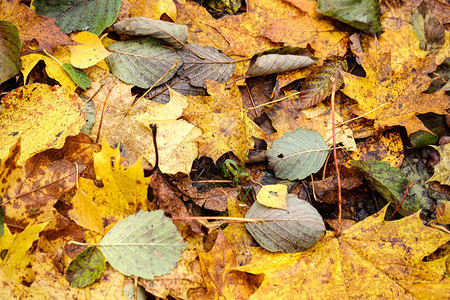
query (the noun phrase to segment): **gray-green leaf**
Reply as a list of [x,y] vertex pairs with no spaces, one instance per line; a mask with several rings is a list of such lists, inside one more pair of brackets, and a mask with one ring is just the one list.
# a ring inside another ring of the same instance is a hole
[[13,76],[20,72],[21,66],[21,61],[20,57],[21,49],[21,42],[18,29],[15,24],[7,21],[0,21],[0,55],[1,59],[0,68],[0,83],[2,83]]
[[126,219],[119,222],[104,236],[99,245],[100,250],[112,267],[127,276],[137,276],[142,278],[151,280],[156,276],[167,274],[176,266],[181,257],[181,252],[185,249],[186,245],[170,218],[164,216],[163,210],[151,211],[153,212],[142,211],[130,216]]
[[296,131],[284,134],[282,137],[274,141],[271,149],[267,150],[266,155],[269,162],[269,166],[275,171],[275,176],[281,179],[300,180],[305,178],[311,174],[320,170],[325,162],[329,149],[327,144],[320,134],[314,130],[297,129]]
[[[171,79],[183,63],[178,53],[173,50],[163,46],[162,42],[157,39],[149,37],[125,41],[111,44],[108,48],[112,53],[105,60],[113,75],[127,83],[133,84],[139,87],[147,89],[157,82],[161,78],[158,84],[159,85]],[[166,75],[167,71],[174,66],[177,60],[177,65]]]
[[35,0],[33,3],[36,13],[50,17],[55,17],[57,26],[62,29],[65,33],[70,33],[76,31],[88,31],[97,35],[99,35],[106,28],[112,25],[117,18],[122,0],[60,0],[56,1],[40,0]]
[[325,231],[325,227],[322,218],[315,208],[305,200],[301,200],[295,194],[288,194],[286,199],[287,203],[287,210],[270,208],[263,205],[256,201],[254,203],[247,213],[245,217],[258,219],[271,220],[263,223],[245,223],[246,228],[259,244],[267,250],[274,252],[284,252],[291,253],[305,250],[315,245]]
[[251,77],[260,76],[294,70],[306,67],[316,63],[315,59],[311,56],[309,52],[302,48],[285,46],[287,47],[276,48],[265,51],[254,55],[251,60],[246,75]]
[[66,279],[72,287],[82,288],[95,282],[101,275],[106,268],[106,264],[103,255],[98,251],[97,247],[93,246],[94,247],[89,247],[77,255],[77,256],[69,265],[68,269],[66,273]]
[[119,22],[114,25],[114,29],[117,33],[140,36],[149,36],[164,40],[175,48],[180,50],[186,42],[188,30],[186,26],[158,20],[142,17],[134,17]]

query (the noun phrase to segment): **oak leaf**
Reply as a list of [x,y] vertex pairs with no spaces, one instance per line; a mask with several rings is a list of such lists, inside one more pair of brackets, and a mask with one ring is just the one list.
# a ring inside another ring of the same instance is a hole
[[413,56],[406,62],[399,66],[393,65],[391,61],[391,54],[378,46],[374,46],[369,49],[368,54],[363,57],[362,64],[367,74],[364,78],[344,73],[344,80],[346,85],[343,91],[346,95],[358,101],[358,107],[354,110],[357,115],[367,114],[366,118],[375,119],[375,126],[381,128],[399,125],[404,126],[409,134],[419,130],[429,131],[417,117],[418,114],[430,112],[441,114],[448,108],[448,99],[444,92],[438,92],[431,94],[424,94],[430,80],[426,73],[432,72],[435,66],[431,57],[421,59]]
[[188,106],[183,112],[183,118],[199,127],[203,130],[203,135],[198,139],[199,143],[199,155],[211,157],[215,160],[228,151],[233,151],[237,157],[243,158],[246,152],[249,148],[253,148],[254,143],[252,137],[260,138],[264,138],[265,134],[247,115],[247,109],[243,108],[241,96],[238,88],[235,85],[228,90],[224,89],[226,85],[207,80],[206,83],[209,97],[197,97],[187,96]]
[[423,225],[418,213],[396,221],[384,221],[386,208],[347,229],[337,238],[330,231],[312,248],[306,251],[293,254],[273,254],[256,247],[252,252],[252,262],[235,270],[255,274],[265,274],[264,281],[250,299],[291,299],[293,294],[300,298],[335,299],[343,295],[347,298],[396,298],[445,299],[450,297],[450,280],[445,274],[445,260],[424,262],[423,258],[450,240],[450,235]]

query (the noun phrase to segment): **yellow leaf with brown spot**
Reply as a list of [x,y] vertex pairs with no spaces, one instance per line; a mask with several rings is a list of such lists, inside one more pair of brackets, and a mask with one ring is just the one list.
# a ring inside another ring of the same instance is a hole
[[77,135],[85,121],[84,115],[81,111],[83,103],[78,95],[59,86],[51,86],[44,84],[30,84],[19,88],[7,94],[2,100],[6,110],[0,115],[0,158],[5,157],[8,153],[11,146],[21,137],[21,156],[18,163],[21,164],[32,156],[49,148],[60,148],[64,146],[66,136]]
[[[143,209],[148,209],[147,192],[147,188],[151,178],[144,178],[144,174],[141,159],[127,169],[121,164],[121,158],[119,148],[112,149],[104,138],[101,152],[94,154],[94,166],[97,180],[88,180],[80,177],[77,193],[72,200],[72,203],[79,201],[87,202],[87,199],[79,199],[85,197],[90,199],[96,207],[98,211],[94,210],[88,212],[81,210],[72,210],[71,217],[79,220],[86,217],[85,214],[90,214],[89,218],[93,222],[88,224],[92,228],[98,229],[98,212],[101,217],[109,220],[108,226],[116,222]],[[77,205],[83,207],[82,203]],[[95,207],[91,205],[85,207]]]
[[282,184],[277,184],[275,185],[264,185],[260,190],[257,196],[257,201],[261,204],[268,207],[282,209],[287,210],[286,195],[287,197],[287,186]]
[[450,295],[450,279],[445,273],[445,260],[426,262],[422,259],[450,240],[450,235],[423,225],[418,213],[396,221],[384,221],[386,208],[343,231],[339,237],[335,237],[330,231],[314,246],[306,251],[292,254],[272,253],[256,247],[252,252],[252,260],[249,264],[235,269],[248,273],[264,275],[264,281],[250,299],[292,299],[292,294],[301,299],[335,299],[344,297],[350,299],[408,299],[412,298],[423,299],[448,299]]
[[[12,279],[20,282],[31,283],[34,279],[34,273],[32,269],[29,265],[33,258],[33,256],[28,253],[34,241],[38,239],[42,230],[47,226],[48,222],[44,222],[44,223],[29,225],[19,234],[15,235],[13,243],[10,246],[4,259],[1,261],[0,266],[7,276]],[[2,244],[0,244],[0,249],[5,250]]]
[[183,118],[199,127],[203,130],[203,135],[198,139],[199,143],[199,152],[200,156],[205,156],[212,157],[214,161],[227,152],[232,150],[238,158],[243,158],[247,150],[253,148],[254,143],[252,137],[261,138],[265,137],[265,132],[253,122],[247,115],[247,110],[243,106],[241,97],[238,87],[232,86],[229,90],[225,89],[225,85],[212,81],[205,80],[207,85],[208,97],[200,97],[186,96],[189,104],[188,107],[184,109]]
[[44,61],[46,65],[45,69],[48,76],[56,80],[64,87],[71,91],[75,91],[77,85],[73,81],[68,74],[64,69],[61,64],[70,62],[70,55],[69,51],[62,47],[58,47],[52,55],[61,63],[59,63],[54,59],[47,55],[38,53],[26,55],[21,57],[22,61],[22,72],[24,76],[24,81],[26,82],[29,74],[39,61]]
[[390,53],[385,50],[380,46],[372,46],[362,60],[362,65],[366,72],[366,77],[359,77],[347,73],[343,73],[345,82],[344,93],[358,102],[358,107],[354,110],[357,115],[367,114],[366,118],[375,119],[375,127],[384,128],[397,125],[404,126],[409,134],[419,130],[429,131],[417,117],[418,114],[433,112],[442,115],[448,107],[448,97],[443,91],[430,94],[421,93],[427,89],[430,79],[427,74],[435,70],[434,59],[429,57],[421,59],[413,56],[406,62],[400,66],[392,65]]
[[69,48],[71,53],[70,62],[74,67],[81,68],[87,68],[96,64],[101,61],[111,53],[105,49],[105,48],[100,40],[97,35],[86,31],[82,31],[72,36],[72,40],[74,40],[82,45],[70,46]]
[[0,198],[2,201],[0,200],[2,204],[11,199],[16,195],[22,181],[24,173],[24,169],[18,165],[18,161],[20,157],[21,150],[20,143],[21,139],[19,138],[15,144],[10,148],[9,153],[4,159],[0,158]]

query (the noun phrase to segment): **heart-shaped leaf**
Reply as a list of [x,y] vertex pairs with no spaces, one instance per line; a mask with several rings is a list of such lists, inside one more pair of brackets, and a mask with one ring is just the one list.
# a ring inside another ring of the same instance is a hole
[[126,219],[119,222],[104,236],[99,245],[100,250],[111,265],[113,267],[126,276],[137,276],[142,278],[151,280],[156,276],[167,274],[176,266],[186,245],[170,218],[164,216],[164,212],[160,210],[149,212],[141,210],[137,213],[130,216]]
[[287,206],[287,210],[270,208],[259,203],[255,202],[246,214],[246,218],[262,219],[267,220],[263,223],[244,223],[249,232],[262,247],[269,251],[276,252],[284,252],[291,253],[305,250],[315,245],[325,231],[325,227],[322,218],[315,208],[305,200],[301,200],[295,194],[288,194],[286,198]]
[[295,180],[297,179],[301,180],[313,173],[319,171],[322,167],[328,154],[328,145],[319,133],[314,130],[297,129],[296,131],[284,134],[282,137],[274,141],[271,149],[268,149],[266,155],[269,161],[269,165],[275,172],[276,177],[283,179]]

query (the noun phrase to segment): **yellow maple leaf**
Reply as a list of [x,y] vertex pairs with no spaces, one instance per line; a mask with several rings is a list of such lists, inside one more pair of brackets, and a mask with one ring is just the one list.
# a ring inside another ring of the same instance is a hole
[[22,63],[22,72],[24,76],[24,82],[26,82],[29,74],[39,61],[44,61],[46,65],[45,69],[49,77],[53,78],[57,81],[64,87],[71,91],[76,91],[77,85],[73,81],[68,74],[64,69],[60,63],[67,63],[71,62],[70,61],[70,52],[66,49],[62,47],[57,47],[53,55],[59,62],[47,55],[43,54],[37,53],[26,55],[21,57]]
[[[110,220],[109,224],[114,223],[129,215],[133,214],[142,209],[148,209],[147,192],[147,188],[151,178],[144,178],[141,159],[127,169],[120,163],[120,153],[119,148],[112,149],[104,138],[101,152],[94,154],[94,165],[97,181],[80,178],[77,193],[72,200],[72,204],[79,201],[92,201],[94,205],[82,204],[73,208],[70,215],[80,225],[99,232],[99,222],[102,218],[106,218]],[[84,207],[90,207],[91,211],[84,211]],[[90,215],[88,219],[86,215]]]
[[302,299],[314,298],[323,299],[349,298],[371,299],[390,298],[448,299],[450,295],[450,278],[445,275],[445,261],[422,262],[423,258],[450,240],[450,236],[438,230],[424,226],[419,216],[419,212],[399,220],[390,222],[384,221],[386,208],[347,229],[337,238],[330,231],[312,248],[306,251],[292,254],[275,254],[256,247],[252,253],[252,261],[244,266],[235,269],[254,274],[265,274],[264,281],[250,299],[291,299],[293,294]]
[[36,241],[39,237],[40,232],[47,226],[48,222],[38,224],[30,224],[20,233],[14,236],[14,241],[8,246],[10,247],[5,249],[4,240],[0,238],[0,249],[4,250],[8,250],[6,255],[0,264],[1,268],[9,278],[21,282],[31,283],[34,279],[34,271],[28,266],[34,257],[28,253],[34,241]]
[[381,128],[399,125],[404,126],[409,134],[419,130],[429,131],[415,115],[431,112],[442,114],[448,107],[448,99],[444,92],[438,92],[431,94],[422,93],[428,86],[430,79],[426,74],[435,70],[434,59],[429,57],[421,59],[413,56],[406,62],[400,66],[392,65],[390,53],[385,50],[380,46],[374,46],[369,49],[369,53],[362,58],[362,65],[366,72],[366,77],[358,77],[347,73],[343,73],[345,84],[343,93],[359,102],[355,114],[360,115],[368,113],[365,117],[375,120],[375,126]]
[[97,35],[86,31],[85,31],[72,35],[72,40],[81,44],[79,45],[69,47],[71,55],[70,59],[70,63],[75,67],[80,68],[87,68],[96,64],[101,61],[111,53],[106,50]]
[[128,0],[131,6],[129,16],[132,17],[145,17],[154,19],[159,20],[164,13],[173,20],[175,20],[177,15],[177,11],[175,3],[171,0]]
[[188,107],[184,109],[183,118],[199,127],[203,130],[203,135],[198,139],[199,143],[199,155],[211,157],[215,160],[228,151],[232,151],[238,158],[243,158],[247,150],[254,147],[253,137],[260,138],[265,138],[265,132],[251,120],[247,115],[247,109],[243,108],[241,96],[238,88],[234,86],[227,90],[225,89],[225,85],[212,81],[205,80],[209,97],[200,97],[186,96],[189,104]]
[[11,146],[21,137],[21,155],[18,163],[21,164],[32,156],[49,148],[59,148],[63,147],[66,137],[72,135],[77,135],[85,122],[84,115],[81,111],[83,104],[78,95],[59,86],[51,86],[44,84],[29,84],[12,91],[1,99],[5,107],[5,111],[0,115],[0,158],[5,157],[8,153]]

